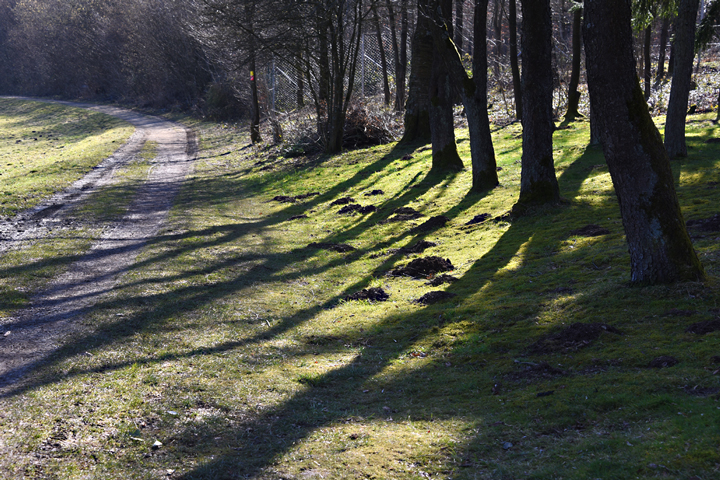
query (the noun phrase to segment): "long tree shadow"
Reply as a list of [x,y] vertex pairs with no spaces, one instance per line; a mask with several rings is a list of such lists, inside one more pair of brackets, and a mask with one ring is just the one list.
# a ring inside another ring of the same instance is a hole
[[[191,310],[220,298],[238,293],[248,286],[248,277],[271,282],[285,282],[309,275],[313,275],[357,259],[365,253],[361,250],[346,256],[339,256],[323,265],[288,274],[277,275],[273,272],[279,266],[294,262],[311,254],[304,246],[290,251],[271,255],[257,254],[243,254],[194,270],[186,271],[176,276],[159,279],[142,280],[140,284],[162,283],[178,281],[197,275],[208,275],[240,264],[259,263],[242,276],[215,286],[210,292],[204,287],[188,287],[175,290],[171,295],[154,295],[141,299],[142,303],[157,305],[162,314],[152,316],[154,324],[161,323],[166,316],[178,311]],[[208,228],[204,230],[159,236],[144,243],[138,243],[132,248],[149,247],[162,243],[180,243],[188,239],[202,239],[192,244],[177,248],[170,248],[165,252],[135,263],[129,270],[139,270],[157,263],[169,261],[196,250],[231,244],[246,236],[257,234],[286,220],[285,209],[263,219],[243,224]],[[83,345],[103,346],[111,337],[114,343],[134,333],[150,327],[149,322],[139,317],[122,320],[67,345],[48,357],[39,359],[32,364],[23,367],[23,371],[58,362],[76,352]],[[349,287],[339,296],[294,317],[293,321],[284,323],[272,330],[272,334],[283,332],[335,303],[349,293],[367,286],[371,277],[360,279]],[[448,176],[429,174],[420,184],[422,188],[410,189],[389,201],[389,205],[401,204],[422,195],[436,183],[446,180]],[[383,214],[378,213],[358,222],[348,230],[341,233],[343,239],[359,235],[368,227],[375,224]],[[42,261],[19,267],[14,267],[0,273],[4,275],[32,271],[43,267]],[[89,306],[82,309],[44,318],[43,323],[47,324],[87,312]],[[332,197],[357,182],[362,175],[357,174],[353,179],[343,182],[324,195]],[[5,395],[13,395],[45,383],[45,379],[13,389],[7,389]],[[101,301],[92,308],[101,310],[118,308],[123,305],[114,301]],[[11,371],[5,377],[7,386],[13,383],[21,372]],[[385,164],[394,160],[404,149],[383,158]],[[137,287],[137,283],[131,282],[123,287],[114,289],[118,293],[125,289]],[[109,249],[94,255],[113,255],[119,249]],[[57,260],[66,264],[75,259],[73,256]],[[92,295],[99,298],[109,291],[99,291]],[[336,234],[327,237],[326,241],[338,241]],[[124,272],[106,272],[110,276]],[[378,169],[377,163],[367,168]],[[10,327],[17,327],[21,325],[10,323]],[[309,203],[321,202],[316,199]]]
[[[307,437],[320,428],[354,416],[376,418],[382,414],[376,410],[378,404],[371,401],[366,405],[356,399],[359,391],[364,391],[372,380],[409,349],[415,340],[424,336],[441,320],[434,320],[442,309],[431,307],[427,310],[434,313],[407,317],[403,316],[387,318],[376,330],[383,333],[377,340],[383,343],[383,350],[377,363],[358,356],[354,361],[315,380],[310,388],[280,406],[263,413],[234,430],[238,433],[230,439],[234,451],[189,472],[183,478],[235,478],[242,477],[255,478],[274,463],[290,446]],[[490,253],[486,256],[451,289],[462,294],[455,303],[481,289],[491,279],[482,275],[480,271],[492,274],[502,269],[507,262],[538,230],[539,221],[520,219],[515,221]],[[587,155],[577,160],[563,175],[568,175],[568,183],[564,191],[565,195],[576,194],[582,183],[582,177],[591,171],[592,162],[596,160],[595,155]],[[383,341],[401,323],[403,328],[417,331],[417,335],[394,342]],[[325,413],[321,421],[308,424],[307,417],[301,413],[320,405]],[[437,375],[436,369],[441,367],[436,364],[426,370],[417,371],[413,374],[420,380],[429,375]],[[205,433],[205,437],[227,433],[223,427]],[[544,215],[544,220],[553,215],[557,215],[558,211]],[[409,393],[403,392],[395,401],[402,403],[401,397]],[[251,439],[245,434],[249,431],[253,432]],[[393,389],[393,382],[384,386]],[[444,415],[451,416],[455,413],[447,411]],[[466,282],[472,286],[465,287],[462,282]]]
[[[378,419],[384,414],[377,411],[380,386],[393,390],[394,381],[372,382],[393,361],[402,357],[416,340],[438,325],[437,313],[444,311],[441,307],[429,307],[420,315],[387,317],[376,329],[377,354],[357,357],[349,363],[315,379],[306,389],[281,405],[235,425],[225,424],[207,427],[201,433],[202,444],[195,442],[193,448],[209,451],[217,446],[210,439],[230,434],[234,450],[224,452],[215,460],[192,470],[184,478],[232,478],[257,476],[297,442],[310,435],[319,428],[356,415]],[[228,266],[247,264],[254,265],[226,282],[215,283],[211,291],[205,286],[187,286],[171,292],[146,296],[135,301],[151,305],[152,316],[146,311],[112,323],[91,334],[78,338],[44,361],[55,363],[83,351],[122,341],[135,333],[162,327],[165,320],[182,312],[192,311],[217,300],[242,293],[255,280],[278,282],[315,274],[346,262],[357,260],[364,252],[357,252],[302,271],[268,275],[268,269],[288,263],[307,250],[300,248],[292,251],[273,254],[241,254],[171,279],[176,280],[189,276],[216,271]],[[561,212],[560,208],[513,221],[496,245],[451,289],[460,293],[456,303],[485,288],[492,277],[526,244],[524,252],[533,248],[531,239],[550,220]],[[180,355],[188,357],[232,350],[278,336],[305,322],[323,310],[334,306],[344,295],[368,284],[369,276],[356,280],[339,294],[284,318],[263,332],[242,340],[229,342],[205,349],[190,349]],[[138,268],[184,254],[191,250],[229,243],[282,221],[287,214],[283,212],[258,222],[214,228],[202,233],[213,241],[178,247],[163,256],[149,258],[138,264]],[[591,168],[592,157],[584,155],[565,170],[560,180],[564,195],[574,197]],[[4,396],[13,395],[59,381],[54,376],[41,375],[33,381],[10,390]],[[378,214],[363,220],[343,233],[341,238],[358,235],[382,216]],[[442,375],[442,364],[436,364],[411,374],[419,381],[426,375]],[[455,215],[476,203],[481,196],[466,196],[459,206],[447,213]],[[119,362],[84,371],[73,371],[71,375],[122,368],[130,363]],[[389,341],[392,331],[399,328],[416,330],[415,336],[401,336],[398,342]],[[112,310],[127,304],[127,298],[102,302],[97,308]],[[401,409],[405,392],[398,392],[387,401],[389,409]],[[401,195],[395,199],[398,205],[427,191],[421,188]],[[133,363],[151,363],[181,357],[172,355],[167,357],[134,358]],[[365,335],[358,332],[348,332],[348,341],[357,342]],[[367,398],[358,401],[358,394],[372,384],[373,388]],[[319,410],[323,412],[310,421],[303,412]],[[187,232],[177,237],[192,239],[199,232]],[[430,385],[441,389],[444,380],[439,379]],[[449,408],[442,412],[448,418],[456,414]],[[191,437],[180,432],[178,442]],[[344,190],[333,187],[334,196]],[[331,235],[325,239],[329,241],[339,238]],[[425,418],[420,412],[412,418]],[[168,241],[160,237],[154,243]],[[469,388],[465,395],[475,395]]]

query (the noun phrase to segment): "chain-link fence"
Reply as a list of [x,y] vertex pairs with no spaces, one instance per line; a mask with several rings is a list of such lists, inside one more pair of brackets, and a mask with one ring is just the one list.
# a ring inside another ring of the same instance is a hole
[[[263,99],[269,109],[276,112],[288,112],[313,102],[307,85],[300,72],[289,62],[283,60],[273,59],[265,72]],[[377,33],[370,32],[363,34],[360,40],[360,49],[356,74],[353,87],[353,94],[355,98],[364,98],[384,95],[384,85],[381,49]],[[390,31],[383,31],[381,38],[385,56],[385,60],[390,91],[394,95],[395,85],[395,64]]]

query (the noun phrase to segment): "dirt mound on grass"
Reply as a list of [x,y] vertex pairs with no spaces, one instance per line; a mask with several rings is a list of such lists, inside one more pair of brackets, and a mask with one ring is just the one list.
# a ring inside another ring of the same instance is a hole
[[449,299],[456,297],[458,295],[453,293],[444,291],[432,291],[427,293],[418,299],[413,302],[416,303],[426,305],[430,305]]
[[399,248],[393,248],[386,251],[373,254],[368,257],[373,259],[396,254],[403,255],[417,254],[422,253],[428,248],[433,247],[438,245],[434,243],[427,241],[421,241],[412,246]]
[[382,288],[371,288],[365,289],[345,297],[345,301],[351,301],[366,300],[372,302],[376,302],[387,301],[389,298],[389,294],[385,292]]
[[433,242],[425,241],[424,240],[418,242],[411,246],[403,247],[397,250],[398,253],[405,254],[416,254],[423,253],[426,249],[437,246],[437,244]]
[[651,368],[662,368],[671,367],[679,363],[675,357],[669,356],[660,356],[650,361],[648,366]]
[[469,226],[483,223],[491,218],[491,215],[488,213],[484,213],[477,215],[464,225]]
[[381,224],[385,224],[395,222],[402,222],[414,220],[425,216],[410,207],[401,207],[394,210],[392,216],[380,222]]
[[419,217],[423,216],[423,215],[414,209],[410,207],[399,207],[393,211],[393,214],[400,215],[415,215]]
[[311,193],[298,195],[296,196],[288,196],[280,195],[273,197],[271,201],[275,201],[281,203],[294,203],[298,201],[313,197],[321,194],[318,192],[313,192]]
[[695,334],[702,335],[716,331],[720,330],[720,319],[712,319],[714,320],[709,320],[695,323],[691,325],[686,330],[686,332]]
[[622,333],[616,328],[606,324],[598,323],[575,323],[556,333],[546,335],[528,347],[528,352],[532,354],[543,354],[561,351],[574,351],[584,347],[590,344],[599,338],[602,332],[607,332],[621,335]]
[[604,235],[611,233],[608,229],[594,224],[590,224],[583,227],[571,231],[569,236],[594,237]]
[[426,285],[433,286],[439,286],[446,283],[451,283],[456,282],[459,278],[445,274],[437,276],[428,282],[426,282]]
[[693,310],[686,310],[674,308],[671,309],[664,313],[664,316],[673,317],[687,317],[692,316],[698,314],[698,312]]
[[355,214],[355,213],[366,214],[371,213],[377,211],[377,207],[371,205],[367,206],[363,206],[359,204],[349,204],[339,210],[338,214],[344,215]]
[[379,189],[375,189],[370,192],[363,194],[366,196],[372,196],[383,195],[385,192],[383,190]]
[[333,206],[346,205],[351,203],[355,203],[355,199],[351,197],[344,197],[339,199],[338,199],[329,204],[331,205],[329,206]]
[[330,243],[314,242],[310,244],[309,243],[308,247],[317,249],[335,251],[335,252],[344,253],[353,251],[357,250],[355,248],[347,244],[341,243]]
[[530,362],[521,362],[521,367],[520,371],[507,374],[505,377],[509,380],[527,380],[546,379],[568,375],[565,371],[552,366],[547,362],[534,363]]
[[443,215],[434,216],[429,219],[425,222],[415,228],[414,230],[420,232],[426,232],[435,230],[444,227],[447,222],[449,222],[449,218]]
[[716,387],[703,387],[699,385],[692,386],[686,385],[688,386],[683,387],[683,391],[689,395],[698,397],[702,397],[717,396],[718,393],[720,393],[720,388]]
[[396,269],[390,272],[391,275],[396,276],[409,276],[417,278],[426,277],[442,272],[454,270],[454,267],[449,259],[443,259],[437,256],[431,256],[429,257],[423,257],[412,260],[408,265]]
[[716,214],[711,217],[703,219],[691,220],[686,222],[687,227],[693,229],[706,232],[720,232],[720,214]]

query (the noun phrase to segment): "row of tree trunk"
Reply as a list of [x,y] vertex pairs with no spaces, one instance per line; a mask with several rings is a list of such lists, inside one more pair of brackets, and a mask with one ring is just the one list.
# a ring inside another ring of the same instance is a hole
[[[636,72],[632,38],[630,1],[625,0],[585,0],[585,22],[579,7],[573,13],[573,71],[567,120],[577,117],[581,26],[585,44],[593,135],[602,145],[618,198],[631,258],[631,278],[634,283],[650,284],[704,278],[704,272],[690,241],[678,202],[669,160],[671,156],[686,155],[684,136],[685,116],[693,56],[694,29],[698,0],[681,0],[675,31],[675,72],[671,93],[673,108],[668,111],[665,145],[653,122]],[[431,140],[433,155],[432,169],[455,170],[463,167],[456,149],[452,121],[453,85],[462,100],[467,117],[470,137],[474,190],[485,191],[498,184],[487,110],[487,0],[475,0],[474,30],[475,48],[472,79],[465,72],[457,44],[453,41],[451,0],[419,0],[417,26],[412,41],[410,88],[405,114],[406,129],[403,142]],[[524,214],[538,205],[558,203],[560,195],[553,159],[552,136],[555,127],[552,115],[552,30],[550,0],[522,1],[522,73],[518,99],[523,127],[521,189],[513,214]]]

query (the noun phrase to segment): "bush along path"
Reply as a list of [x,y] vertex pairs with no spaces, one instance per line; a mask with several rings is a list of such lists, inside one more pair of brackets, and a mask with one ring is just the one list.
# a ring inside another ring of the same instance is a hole
[[113,183],[113,174],[120,167],[124,166],[140,152],[145,144],[151,143],[156,146],[156,154],[152,160],[147,177],[141,186],[137,188],[124,216],[105,229],[86,254],[82,256],[63,273],[51,281],[50,285],[32,298],[29,306],[0,321],[0,392],[17,384],[25,373],[43,362],[62,342],[63,337],[75,331],[79,317],[97,302],[103,294],[111,290],[120,275],[132,265],[140,248],[156,234],[165,221],[174,198],[186,175],[191,171],[197,148],[193,134],[185,128],[171,122],[114,107],[64,102],[58,102],[70,106],[86,108],[120,118],[135,126],[136,131],[125,145],[66,190],[55,195],[47,201],[0,224],[3,240],[0,244],[0,254],[19,246],[21,242],[46,236],[57,225],[68,221],[62,213],[82,206],[90,195]]

